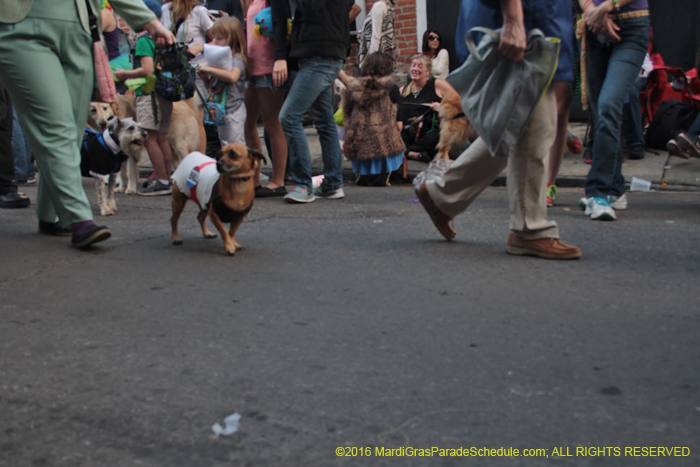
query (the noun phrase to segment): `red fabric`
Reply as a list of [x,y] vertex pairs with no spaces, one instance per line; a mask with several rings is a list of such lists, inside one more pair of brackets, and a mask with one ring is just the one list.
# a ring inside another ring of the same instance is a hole
[[[193,185],[195,186],[190,187],[190,199],[191,199],[197,204],[201,206],[198,199],[197,194],[197,185]],[[207,166],[214,164],[216,164],[216,162],[212,161],[201,164],[193,169],[197,172],[201,172],[201,168],[202,169]]]
[[[698,79],[696,69],[694,68],[685,72],[679,68],[665,66],[662,57],[658,54],[652,54],[651,59],[654,64],[654,68],[649,75],[646,89],[640,93],[640,97],[642,105],[643,120],[645,125],[649,123],[662,102],[672,99],[693,104],[697,106],[700,104],[700,80]],[[681,86],[681,90],[676,90],[673,86],[674,81]]]

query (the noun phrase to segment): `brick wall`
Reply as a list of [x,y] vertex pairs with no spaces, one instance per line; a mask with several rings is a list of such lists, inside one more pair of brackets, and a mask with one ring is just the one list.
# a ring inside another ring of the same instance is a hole
[[[396,40],[398,44],[399,54],[395,71],[399,75],[406,75],[410,67],[411,57],[419,51],[421,45],[416,43],[416,4],[415,0],[395,0],[395,12],[396,16],[395,29]],[[346,68],[353,74],[356,72],[357,66],[356,58],[357,44],[353,44],[351,54],[347,62]],[[375,0],[366,0],[366,14],[369,14],[371,8]],[[360,30],[362,25],[357,25]]]

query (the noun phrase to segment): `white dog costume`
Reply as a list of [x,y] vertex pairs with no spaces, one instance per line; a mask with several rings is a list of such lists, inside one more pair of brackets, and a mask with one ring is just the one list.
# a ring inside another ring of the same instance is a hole
[[189,198],[195,201],[201,209],[207,210],[211,197],[213,188],[220,176],[219,172],[217,171],[216,160],[196,151],[191,153],[182,160],[171,177],[171,180],[176,183],[179,190]]

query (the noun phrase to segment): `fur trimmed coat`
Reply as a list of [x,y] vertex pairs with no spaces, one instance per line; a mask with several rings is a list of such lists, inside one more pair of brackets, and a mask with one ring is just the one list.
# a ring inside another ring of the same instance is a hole
[[344,151],[345,156],[350,160],[374,159],[399,155],[405,151],[405,147],[396,124],[397,107],[390,99],[390,90],[394,84],[394,78],[390,76],[380,78],[364,77],[353,80],[350,84],[342,93],[342,106],[346,132]]

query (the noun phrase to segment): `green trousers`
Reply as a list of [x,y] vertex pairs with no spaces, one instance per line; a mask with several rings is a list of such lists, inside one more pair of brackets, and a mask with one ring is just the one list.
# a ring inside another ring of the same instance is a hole
[[93,219],[92,210],[82,184],[80,169],[80,150],[93,89],[94,75],[91,37],[81,27],[74,1],[62,0],[36,0],[27,18],[16,24],[0,23],[0,81],[8,91],[36,159],[40,174],[37,198],[37,217],[44,222],[59,222],[62,228],[74,223]]

